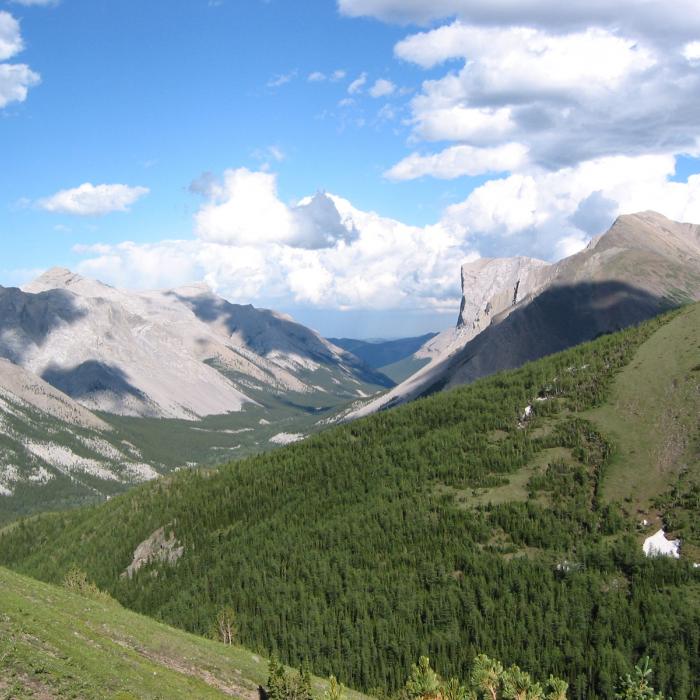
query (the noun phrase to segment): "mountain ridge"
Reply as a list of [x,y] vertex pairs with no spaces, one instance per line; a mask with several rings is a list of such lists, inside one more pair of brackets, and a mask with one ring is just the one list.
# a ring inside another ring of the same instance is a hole
[[[416,353],[416,357],[430,360],[429,364],[384,395],[351,410],[345,418],[352,419],[413,399],[426,393],[473,380],[499,370],[517,367],[524,362],[592,338],[598,333],[614,331],[652,316],[666,308],[700,299],[700,225],[674,222],[655,212],[619,216],[607,232],[593,239],[584,250],[553,264],[530,258],[479,259],[461,266],[463,296],[456,327],[438,335]],[[546,291],[548,296],[541,299],[550,317],[543,316],[534,302]],[[553,339],[551,346],[541,340],[548,337]],[[537,345],[537,352],[528,352],[527,348]],[[594,315],[600,323],[590,323]]]

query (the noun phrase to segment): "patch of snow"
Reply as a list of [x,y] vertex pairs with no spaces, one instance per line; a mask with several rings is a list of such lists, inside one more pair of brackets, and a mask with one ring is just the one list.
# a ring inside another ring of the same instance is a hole
[[678,559],[680,556],[680,540],[667,540],[663,529],[660,530],[645,540],[643,546],[643,551],[647,557],[656,556],[666,556]]
[[277,434],[269,439],[270,443],[282,445],[291,444],[303,440],[305,436],[302,434],[296,434],[286,433],[282,432]]
[[259,420],[259,425],[265,426],[271,424],[270,421],[267,420],[263,418]]

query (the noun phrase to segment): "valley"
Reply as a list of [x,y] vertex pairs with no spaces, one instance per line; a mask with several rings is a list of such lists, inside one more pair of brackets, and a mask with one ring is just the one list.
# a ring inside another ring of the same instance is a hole
[[[470,658],[479,651],[567,679],[571,698],[605,698],[640,653],[653,657],[660,689],[676,698],[692,698],[697,666],[698,607],[687,603],[698,599],[700,582],[692,557],[699,543],[686,500],[659,502],[645,527],[626,502],[607,495],[624,463],[612,433],[595,423],[595,415],[616,400],[619,383],[627,372],[647,372],[646,354],[676,352],[680,337],[690,358],[700,319],[700,307],[694,304],[666,316],[507,372],[318,434],[301,443],[204,471],[187,471],[135,488],[103,505],[23,521],[0,536],[0,564],[57,583],[73,565],[85,566],[88,576],[127,607],[193,632],[205,633],[220,605],[229,604],[236,610],[243,644],[265,649],[295,666],[307,659],[317,674],[335,673],[345,684],[365,690],[402,687],[408,667],[426,651],[446,674],[464,675]],[[120,578],[139,544],[165,525],[185,552],[174,565],[152,561],[131,579]],[[662,524],[683,543],[680,562],[644,557],[641,542]],[[688,436],[689,450],[674,455],[667,469],[694,481],[698,477],[697,424]],[[673,400],[678,412],[692,416],[695,393],[679,392]],[[697,384],[696,373],[682,361],[677,376]],[[643,392],[651,384],[636,377],[624,382]]]

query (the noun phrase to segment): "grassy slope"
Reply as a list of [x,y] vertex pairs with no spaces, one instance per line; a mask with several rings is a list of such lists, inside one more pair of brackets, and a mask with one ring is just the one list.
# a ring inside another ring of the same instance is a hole
[[[602,484],[602,494],[605,500],[623,502],[626,513],[638,519],[646,518],[651,522],[650,529],[659,526],[662,513],[653,507],[657,498],[672,487],[680,477],[686,480],[700,480],[700,315],[700,304],[686,308],[669,323],[658,330],[639,350],[634,358],[615,378],[610,399],[602,406],[586,414],[612,438],[616,448]],[[700,554],[696,543],[693,554]]]
[[[117,604],[85,598],[58,587],[48,585],[0,568],[0,698],[57,698],[165,700],[205,700],[232,696],[254,700],[258,698],[258,686],[267,682],[267,660],[238,647],[231,647],[177,630],[126,610]],[[321,696],[326,684],[317,679],[315,683],[316,694]],[[358,700],[363,696],[348,692],[349,700]]]

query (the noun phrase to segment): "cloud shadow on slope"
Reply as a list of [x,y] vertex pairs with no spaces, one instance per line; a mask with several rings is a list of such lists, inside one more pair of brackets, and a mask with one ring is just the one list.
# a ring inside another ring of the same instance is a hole
[[147,398],[142,392],[127,381],[126,375],[120,368],[97,361],[90,360],[71,368],[61,368],[54,365],[48,367],[41,375],[42,379],[64,393],[75,399],[80,399],[104,392],[108,392],[120,398],[131,396],[143,401]]
[[21,364],[31,346],[41,346],[52,332],[62,325],[75,323],[86,315],[85,310],[79,308],[74,295],[64,290],[51,290],[37,294],[27,293],[17,288],[0,288],[0,356],[5,358],[16,364]]

